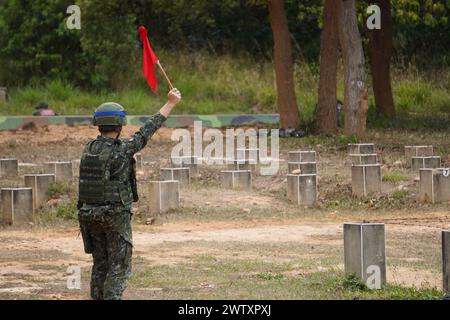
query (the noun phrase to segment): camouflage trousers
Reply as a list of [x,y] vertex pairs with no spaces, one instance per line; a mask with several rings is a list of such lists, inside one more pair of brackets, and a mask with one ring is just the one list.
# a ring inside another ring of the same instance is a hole
[[91,298],[95,300],[120,300],[127,285],[127,281],[131,273],[132,245],[131,216],[131,212],[122,208],[117,208],[113,209],[106,207],[88,208],[84,207],[79,210],[79,218],[85,249],[87,242],[93,257],[93,264],[91,276]]

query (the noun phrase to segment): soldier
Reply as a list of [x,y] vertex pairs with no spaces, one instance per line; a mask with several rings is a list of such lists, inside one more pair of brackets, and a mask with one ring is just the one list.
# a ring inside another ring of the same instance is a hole
[[93,124],[99,127],[100,135],[86,145],[81,158],[80,167],[78,214],[81,232],[84,244],[85,252],[93,255],[93,265],[91,277],[91,297],[95,300],[120,300],[126,287],[127,280],[131,273],[132,241],[131,218],[132,203],[138,200],[136,185],[134,154],[144,148],[151,137],[163,124],[176,104],[181,100],[181,93],[176,89],[169,91],[167,103],[154,115],[129,139],[119,139],[122,128],[126,123],[126,114],[124,108],[116,103],[105,103],[97,108],[93,117]]
[[57,114],[53,109],[49,108],[49,105],[45,102],[41,102],[37,104],[35,108],[36,110],[33,114],[33,116],[56,116]]

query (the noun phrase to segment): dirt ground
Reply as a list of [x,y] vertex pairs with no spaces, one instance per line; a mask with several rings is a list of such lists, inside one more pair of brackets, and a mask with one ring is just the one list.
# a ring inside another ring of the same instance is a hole
[[[296,277],[333,268],[343,271],[343,246],[342,223],[352,221],[378,221],[386,223],[386,239],[388,266],[388,283],[406,287],[440,289],[442,281],[440,266],[440,231],[450,227],[450,204],[421,204],[415,198],[418,188],[416,176],[403,168],[402,145],[430,141],[444,158],[443,165],[450,164],[450,149],[448,132],[428,137],[402,135],[398,140],[387,133],[373,132],[370,137],[377,145],[382,158],[384,171],[399,170],[408,175],[408,179],[396,182],[383,182],[383,193],[367,199],[355,199],[351,196],[350,175],[343,145],[334,145],[334,141],[309,139],[296,142],[286,140],[281,143],[281,158],[286,160],[288,150],[311,148],[319,152],[319,204],[310,208],[301,208],[286,200],[286,164],[282,163],[279,174],[269,177],[255,176],[253,191],[224,190],[220,186],[220,169],[213,167],[200,167],[200,176],[188,187],[181,190],[181,209],[157,216],[149,213],[146,183],[159,177],[158,168],[167,165],[171,147],[175,144],[169,140],[173,130],[162,128],[143,152],[144,168],[139,174],[141,201],[135,208],[134,243],[134,256],[137,273],[124,297],[131,299],[180,298],[191,297],[182,291],[186,289],[173,278],[170,284],[140,281],[141,271],[148,267],[157,268],[169,268],[187,265],[194,269],[199,265],[198,258],[211,257],[216,261],[225,261],[289,264],[289,268],[279,272],[287,277]],[[0,228],[0,299],[89,299],[88,287],[91,258],[83,252],[76,221],[43,223]],[[95,127],[48,126],[44,128],[11,132],[0,132],[0,156],[19,158],[21,174],[40,169],[29,165],[58,160],[73,160],[79,158],[84,143],[97,135]],[[82,267],[82,290],[67,290],[67,268],[74,265]],[[220,286],[200,283],[201,287],[214,297],[214,290],[220,291]],[[22,184],[21,180],[2,179],[0,187]],[[124,135],[129,136],[137,127],[127,126]],[[51,205],[39,211],[42,217]],[[176,293],[171,293],[172,286],[178,288]],[[234,271],[228,275],[234,279]]]
[[[299,243],[314,247],[312,251],[293,250],[295,255],[305,258],[313,258],[322,247],[342,251],[342,222],[332,221],[323,222],[299,219],[282,221],[263,220],[258,222],[257,226],[248,222],[168,223],[158,227],[144,226],[136,226],[134,233],[134,255],[144,259],[147,264],[168,266],[186,262],[199,255],[211,255],[218,259],[225,259],[239,256],[246,259],[281,260],[280,252],[265,253],[262,257],[260,253],[247,249],[242,251],[234,249],[224,250],[224,245],[237,242],[241,245],[257,246]],[[77,227],[52,230],[45,229],[35,230],[6,230],[0,233],[1,248],[0,269],[0,297],[7,297],[11,294],[19,298],[37,297],[47,299],[89,299],[86,289],[75,293],[63,288],[67,280],[66,270],[70,265],[77,265],[88,271],[91,261],[90,256],[84,254]],[[413,266],[394,265],[388,269],[388,281],[394,284],[411,287],[439,287],[442,280],[438,270],[418,268]],[[439,237],[439,231],[434,227],[410,226],[387,224],[387,254],[397,255],[394,247],[405,238],[430,236],[435,239]],[[407,262],[419,262],[425,260],[419,251],[413,249],[408,257],[403,259]],[[447,212],[438,212],[431,214],[438,219],[443,218],[450,224],[450,218]],[[433,248],[437,250],[439,245],[437,241]],[[342,261],[336,267],[343,269]],[[290,256],[283,258],[290,260]]]

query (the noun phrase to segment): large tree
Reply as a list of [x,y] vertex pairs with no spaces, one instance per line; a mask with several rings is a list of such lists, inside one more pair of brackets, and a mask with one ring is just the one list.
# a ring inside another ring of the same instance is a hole
[[337,70],[339,50],[339,41],[337,29],[338,27],[338,12],[339,6],[337,0],[326,0],[324,5],[323,22],[323,27],[321,37],[320,60],[320,74],[319,87],[318,102],[315,119],[319,132],[327,134],[334,134],[337,130],[337,115],[336,111],[337,93]]
[[355,0],[339,0],[339,4],[341,7],[338,14],[339,36],[343,59],[344,69],[344,83],[345,87],[344,98],[344,109],[345,117],[344,134],[349,135],[355,135],[361,138],[365,136],[368,105],[368,95],[366,85],[365,62],[361,36],[358,27],[356,13]]
[[269,11],[270,22],[273,34],[274,44],[274,58],[276,78],[277,94],[277,103],[280,116],[280,124],[281,128],[297,128],[300,124],[300,118],[297,106],[294,83],[294,72],[292,46],[287,17],[284,6],[284,0],[269,0],[268,7]]
[[373,82],[373,87],[377,111],[382,114],[388,116],[393,117],[396,113],[392,91],[390,72],[390,68],[393,46],[392,39],[393,35],[392,28],[392,21],[390,0],[373,0],[372,3],[378,5],[381,10],[381,29],[366,30],[369,40],[367,48],[369,61]]

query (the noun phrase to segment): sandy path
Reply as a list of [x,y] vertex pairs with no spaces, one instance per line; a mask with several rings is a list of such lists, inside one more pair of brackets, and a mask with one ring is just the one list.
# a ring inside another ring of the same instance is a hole
[[[342,222],[317,222],[311,221],[268,224],[266,220],[267,224],[251,226],[251,221],[241,225],[234,223],[219,223],[215,228],[213,223],[199,224],[171,223],[166,226],[148,227],[138,226],[134,233],[135,256],[143,257],[153,264],[174,264],[187,261],[197,254],[211,254],[217,257],[228,258],[234,254],[220,248],[221,244],[233,243],[261,245],[265,243],[269,244],[298,243],[318,246],[322,245],[333,246],[342,251]],[[0,232],[1,251],[17,254],[17,259],[12,256],[0,259],[0,293],[7,292],[11,293],[15,292],[27,293],[48,288],[48,284],[64,284],[66,275],[63,270],[70,265],[77,265],[89,269],[91,258],[83,252],[81,239],[77,237],[78,233],[76,229],[61,229],[59,230],[7,230]],[[396,267],[388,270],[388,281],[409,286],[425,286],[440,287],[441,277],[435,271],[425,270],[416,270],[412,268]],[[406,233],[436,233],[438,230],[414,226],[387,225],[387,232]],[[245,258],[259,258],[256,253],[246,252]],[[340,263],[337,268],[344,268]],[[179,249],[173,250],[174,245]]]

